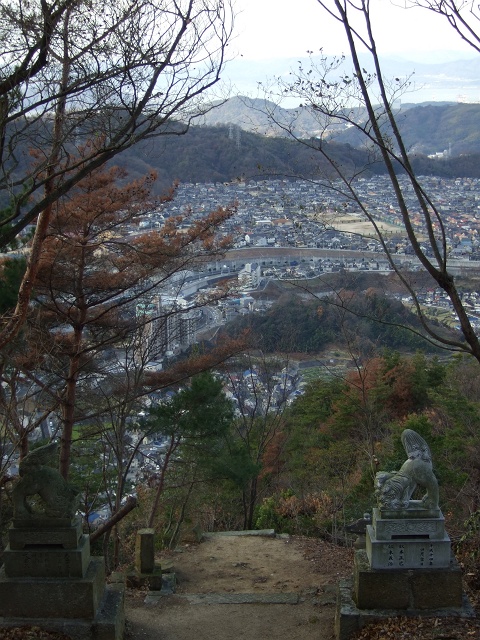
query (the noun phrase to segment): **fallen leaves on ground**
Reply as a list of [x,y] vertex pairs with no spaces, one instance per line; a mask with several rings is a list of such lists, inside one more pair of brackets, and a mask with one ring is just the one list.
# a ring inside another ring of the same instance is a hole
[[350,547],[341,546],[320,540],[318,538],[296,537],[302,548],[304,557],[313,564],[315,572],[331,575],[336,580],[340,578],[349,576],[352,571],[354,550]]
[[0,640],[71,640],[71,637],[59,632],[48,631],[37,626],[24,626],[22,627],[0,628]]
[[412,618],[401,617],[386,619],[366,626],[352,637],[352,640],[475,640],[480,639],[480,621],[476,619],[467,619],[450,617],[446,618]]

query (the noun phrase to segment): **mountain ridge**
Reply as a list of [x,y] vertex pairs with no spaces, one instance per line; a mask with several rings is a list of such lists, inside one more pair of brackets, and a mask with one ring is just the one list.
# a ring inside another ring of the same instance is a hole
[[[154,193],[159,193],[175,181],[197,183],[229,182],[233,180],[262,180],[274,178],[294,179],[298,178],[315,179],[326,175],[327,165],[320,153],[287,137],[276,136],[263,130],[259,111],[246,115],[254,131],[241,128],[238,117],[235,124],[221,122],[220,106],[210,116],[217,119],[215,125],[196,124],[185,135],[153,139],[134,146],[115,159],[114,163],[127,169],[130,179],[141,177],[153,169],[159,175]],[[407,146],[412,153],[412,164],[419,175],[433,175],[449,178],[465,177],[480,178],[480,132],[477,124],[480,120],[480,105],[445,105],[437,107],[428,105],[412,107],[401,112],[399,121]],[[367,150],[358,146],[354,130],[337,131],[334,138],[324,142],[333,158],[347,173],[382,174],[386,170],[381,163],[372,164]],[[441,159],[430,159],[427,155],[445,151],[449,152]],[[225,119],[232,120],[232,112]]]
[[[401,132],[408,147],[412,152],[427,155],[448,149],[450,154],[455,156],[480,152],[480,104],[446,102],[442,103],[427,102],[419,104],[409,103],[400,105],[394,109]],[[307,107],[283,108],[269,100],[236,95],[214,108],[199,121],[204,126],[236,126],[245,131],[249,131],[268,136],[288,137],[290,129],[297,138],[319,137],[324,135],[326,122]],[[360,148],[363,142],[362,134],[352,127],[348,128],[343,125],[333,127],[329,124],[332,133],[328,138],[343,144],[349,144],[356,148]],[[366,118],[361,108],[349,109],[352,120],[361,124]]]

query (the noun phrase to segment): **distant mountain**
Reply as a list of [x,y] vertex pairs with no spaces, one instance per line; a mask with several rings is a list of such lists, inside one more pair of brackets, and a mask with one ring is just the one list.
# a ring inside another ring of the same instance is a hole
[[[140,143],[115,158],[114,163],[127,168],[130,179],[142,176],[153,169],[158,172],[157,192],[171,185],[174,180],[197,183],[220,182],[249,179],[259,180],[273,178],[300,178],[317,179],[328,175],[330,167],[318,152],[289,138],[268,136],[243,130],[238,125],[194,126],[184,136],[158,138]],[[422,139],[426,144],[430,138],[435,141],[430,145],[433,150],[441,150],[449,147],[449,140],[455,140],[452,133],[467,121],[467,109],[457,114],[457,118],[447,117],[449,107],[436,107],[444,116],[442,121],[430,107],[419,107],[412,120],[417,130],[418,142],[424,128]],[[421,154],[413,158],[414,167],[421,175],[436,175],[446,177],[480,177],[480,153],[456,155],[442,161],[432,160]],[[367,152],[348,143],[341,142],[339,137],[327,143],[329,152],[346,173],[352,175],[362,170],[364,175],[384,173],[385,169],[382,163],[372,164]],[[472,140],[479,133],[472,125],[471,134]],[[445,139],[439,134],[449,131]],[[439,133],[438,142],[434,139]],[[465,133],[465,146],[468,141]]]
[[[186,134],[166,136],[145,140],[117,156],[112,162],[127,169],[130,179],[141,177],[154,170],[159,174],[155,189],[157,194],[172,185],[173,181],[200,183],[227,182],[238,180],[280,178],[296,178],[317,179],[326,177],[331,168],[321,154],[273,129],[267,113],[275,109],[275,117],[286,124],[293,121],[296,133],[301,138],[318,137],[321,127],[308,110],[303,108],[281,110],[263,100],[237,97],[229,100],[209,113],[203,124],[193,125]],[[466,104],[425,104],[400,107],[398,120],[408,148],[414,153],[413,162],[418,174],[448,177],[480,177],[480,105]],[[360,143],[353,129],[338,128],[334,137],[324,141],[330,154],[346,174],[382,174],[385,170],[382,163],[372,164],[371,159]],[[451,149],[450,157],[441,161],[429,159],[426,155],[445,150]],[[28,163],[30,159],[28,147],[16,149],[19,162]],[[360,122],[364,114],[359,109],[354,115]]]
[[321,127],[319,122],[309,110],[303,107],[293,108],[283,108],[266,99],[258,98],[251,98],[244,96],[235,96],[217,105],[198,122],[207,126],[230,125],[237,126],[244,130],[253,132],[263,135],[277,137],[288,137],[288,130],[293,131],[299,138],[307,138],[321,135]]
[[[453,157],[467,154],[480,153],[480,104],[428,103],[423,105],[408,104],[400,105],[396,110],[398,123],[406,144],[412,153],[428,155],[448,150]],[[303,107],[284,109],[265,99],[254,99],[237,96],[216,107],[205,116],[203,122],[211,126],[230,125],[268,136],[288,136],[287,132],[290,128],[296,136],[302,138],[322,136],[325,120]],[[359,149],[364,141],[361,134],[352,127],[339,126],[330,130],[336,142],[348,144]],[[361,109],[351,110],[351,116],[361,124],[365,119],[365,114]],[[281,125],[274,125],[273,119]]]
[[[453,157],[480,152],[480,104],[461,104],[437,106],[430,104],[397,110],[397,122],[407,148],[412,154],[421,154],[426,155],[446,151]],[[362,141],[362,137],[351,128],[336,137],[337,141],[358,147]]]

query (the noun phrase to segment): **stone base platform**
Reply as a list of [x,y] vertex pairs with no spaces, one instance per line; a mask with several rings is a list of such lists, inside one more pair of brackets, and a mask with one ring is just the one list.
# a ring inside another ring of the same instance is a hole
[[62,618],[93,618],[102,602],[105,583],[104,557],[95,557],[90,559],[89,565],[85,576],[75,580],[68,578],[9,577],[5,573],[5,567],[0,568],[0,615],[16,617],[25,615],[27,609],[29,617]]
[[124,585],[120,583],[114,583],[106,586],[102,600],[93,620],[74,618],[48,618],[16,617],[0,617],[0,629],[27,626],[36,626],[48,631],[54,631],[66,634],[74,640],[122,640],[124,633],[125,622],[124,607]]
[[354,566],[353,599],[359,609],[372,609],[421,610],[451,608],[461,608],[463,600],[462,572],[455,558],[451,556],[449,566],[442,569],[372,569],[366,552],[362,550],[355,551]]
[[353,599],[354,589],[354,582],[353,577],[339,582],[337,594],[337,605],[335,617],[335,640],[347,640],[355,633],[368,624],[382,619],[396,617],[423,617],[427,618],[434,617],[439,618],[452,616],[466,618],[475,618],[475,613],[467,598],[463,593],[461,606],[440,608],[420,609],[409,608],[400,610],[383,608],[359,609]]
[[141,573],[135,570],[130,571],[126,575],[127,587],[136,589],[143,588],[147,588],[152,591],[159,591],[162,589],[163,581],[163,571],[161,566],[155,566],[153,572],[149,573]]
[[103,557],[91,557],[89,536],[82,533],[81,519],[51,519],[34,517],[26,520],[15,520],[9,530],[9,542],[4,553],[4,564],[0,569],[0,637],[2,627],[36,626],[48,630],[57,630],[77,640],[122,640],[125,626],[124,602],[125,584],[120,579],[105,585],[105,569]]

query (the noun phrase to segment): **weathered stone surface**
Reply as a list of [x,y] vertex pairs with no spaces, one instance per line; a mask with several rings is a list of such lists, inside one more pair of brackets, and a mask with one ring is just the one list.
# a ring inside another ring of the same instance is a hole
[[461,607],[463,599],[461,570],[453,557],[449,567],[445,569],[377,570],[371,568],[367,557],[364,551],[355,552],[353,588],[353,599],[358,609],[389,609],[402,610],[413,609],[417,610],[451,608]]
[[32,625],[48,630],[56,630],[66,634],[76,640],[122,640],[124,631],[124,581],[120,579],[106,587],[104,561],[102,557],[91,558],[89,536],[82,533],[81,518],[53,518],[41,515],[15,519],[9,531],[9,543],[4,553],[4,565],[0,570],[0,627]]
[[351,597],[352,591],[352,581],[348,580],[342,580],[338,583],[337,602],[334,625],[335,635],[336,640],[347,640],[363,626],[360,614]]
[[50,530],[54,528],[69,528],[76,525],[79,519],[77,516],[71,517],[47,517],[43,515],[36,514],[27,519],[17,518],[13,518],[13,527],[17,529],[22,529],[34,531]]
[[[54,469],[50,464],[56,464],[54,458],[58,449],[58,443],[53,442],[32,451],[20,462],[19,469],[20,478],[14,483],[12,494],[15,520],[30,520],[38,515],[48,518],[73,518],[77,512],[80,494],[78,490],[67,482],[55,467]],[[28,500],[31,496],[40,496],[41,511],[35,512]]]
[[92,636],[94,640],[122,640],[124,633],[125,624],[124,601],[125,587],[123,583],[117,582],[106,587],[103,599],[92,626]]
[[12,550],[7,546],[4,556],[5,574],[9,577],[69,577],[84,578],[90,561],[90,545],[88,535],[83,535],[80,539],[78,547],[74,549],[57,548],[51,545],[27,545],[23,550]]
[[[375,569],[403,569],[448,568],[450,564],[451,550],[450,538],[445,531],[444,518],[440,510],[426,510],[420,505],[416,505],[413,509],[393,511],[381,510],[377,508],[373,509],[373,516],[372,525],[367,525],[366,538],[366,549],[371,567]],[[418,517],[419,513],[423,513],[424,517]]]
[[218,537],[243,536],[276,537],[275,529],[264,529],[262,530],[254,530],[232,531],[208,532],[203,532],[203,536],[206,538]]
[[8,531],[10,548],[12,550],[22,550],[25,546],[36,545],[59,545],[65,549],[76,549],[82,535],[82,529],[81,520],[78,516],[73,521],[69,520],[46,519],[34,520],[15,520]]
[[234,604],[297,604],[299,600],[299,594],[295,593],[280,593],[276,594],[254,593],[214,593],[208,594],[186,594],[181,597],[193,605],[202,604],[213,604],[211,605],[225,604],[229,605]]
[[461,607],[463,599],[462,582],[462,572],[455,560],[449,569],[440,571],[434,570],[430,570],[418,572],[413,571],[410,580],[410,585],[412,593],[412,599],[416,608],[421,609],[426,609],[456,607]]
[[[374,609],[359,609],[353,599],[353,579],[341,580],[338,586],[335,620],[335,640],[349,640],[353,634],[368,624],[383,619],[397,616],[420,617],[431,618],[452,616],[466,618],[475,618],[475,613],[465,595],[460,608],[454,607],[447,607],[439,608],[435,606],[429,609],[408,609],[404,610],[380,608]],[[416,574],[416,571],[410,572]]]
[[152,573],[142,574],[136,571],[130,572],[127,575],[127,586],[131,588],[147,588],[150,590],[158,591],[162,589],[163,581],[163,576],[161,567],[157,566]]
[[421,500],[409,500],[408,508],[402,509],[390,509],[378,507],[378,512],[381,518],[405,518],[412,519],[437,518],[442,516],[441,512],[439,508],[426,508]]
[[438,483],[433,471],[431,452],[425,440],[417,433],[410,429],[406,429],[402,432],[401,439],[407,455],[407,459],[399,470],[393,472],[381,471],[376,473],[375,480],[375,491],[379,507],[383,509],[402,510],[409,508],[411,498],[417,486],[426,489],[426,493],[422,500],[423,506],[428,509],[437,509],[439,496]]
[[104,558],[91,558],[85,577],[81,578],[11,578],[6,576],[4,566],[0,570],[0,616],[7,617],[52,618],[85,618],[94,619],[104,592],[105,582]]
[[408,510],[397,513],[393,512],[393,517],[390,515],[385,517],[379,509],[373,509],[373,519],[372,524],[377,540],[388,541],[412,538],[431,540],[443,540],[445,537],[445,523],[443,515],[439,509],[437,517],[432,517],[431,515],[420,518],[416,517],[411,517],[412,512],[417,510]]
[[135,560],[135,568],[139,574],[150,574],[154,572],[155,566],[155,539],[154,541],[155,531],[152,527],[138,530],[136,537]]
[[108,585],[98,611],[93,621],[89,619],[55,618],[48,619],[44,618],[10,617],[6,618],[0,617],[0,637],[2,628],[29,626],[35,626],[47,630],[66,634],[74,640],[123,640],[125,623],[124,608],[124,587],[120,584]]
[[173,571],[167,572],[162,570],[162,581],[161,594],[165,595],[174,594],[176,587],[176,575]]
[[386,541],[376,539],[374,528],[367,526],[366,547],[371,569],[404,569],[449,568],[451,556],[451,541],[446,533],[443,540],[415,539],[417,538]]
[[410,593],[407,572],[403,571],[376,571],[371,569],[365,551],[360,550],[355,553],[354,572],[353,600],[359,609],[365,609],[384,608],[404,610],[410,606]]

